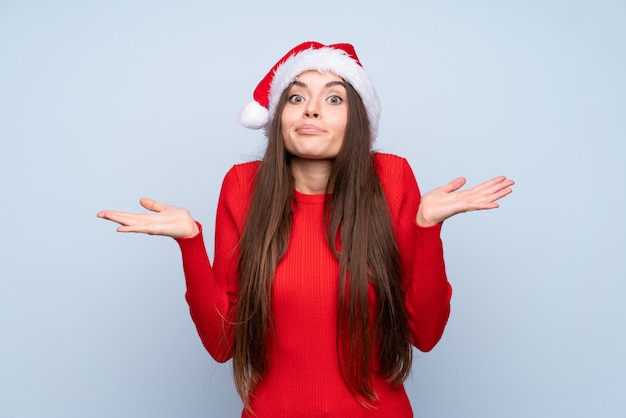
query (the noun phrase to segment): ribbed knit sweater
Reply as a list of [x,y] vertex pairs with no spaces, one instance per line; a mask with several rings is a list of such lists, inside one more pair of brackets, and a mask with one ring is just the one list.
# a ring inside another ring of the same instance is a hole
[[[271,340],[267,342],[269,364],[265,374],[251,396],[251,407],[258,418],[332,417],[349,418],[371,417],[402,418],[412,417],[412,410],[403,386],[393,388],[382,375],[374,375],[374,388],[379,397],[373,408],[366,408],[351,394],[342,377],[337,354],[337,335],[338,262],[328,246],[323,223],[324,195],[307,195],[294,191],[295,203],[288,251],[276,268],[272,298],[273,328]],[[259,161],[235,165],[225,176],[217,208],[214,259],[212,266],[205,250],[202,233],[192,238],[178,240],[182,253],[187,288],[186,297],[191,315],[203,344],[216,361],[225,362],[232,357],[235,305],[238,297],[237,246],[242,232]],[[393,155],[376,153],[375,165],[387,200],[400,253],[403,286],[412,342],[421,351],[430,351],[440,339],[449,316],[451,288],[446,278],[440,234],[441,225],[425,228],[418,226],[415,220],[420,199],[420,193],[412,171],[405,159]],[[244,410],[242,417],[251,416]]]

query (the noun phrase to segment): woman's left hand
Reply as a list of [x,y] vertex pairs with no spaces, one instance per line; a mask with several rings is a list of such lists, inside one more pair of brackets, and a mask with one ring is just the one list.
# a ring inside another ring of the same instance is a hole
[[458,191],[466,182],[466,178],[460,177],[423,195],[419,206],[416,220],[419,226],[426,227],[436,225],[457,214],[470,211],[494,209],[499,207],[497,201],[512,192],[511,186],[515,183],[504,176],[500,176],[463,191]]

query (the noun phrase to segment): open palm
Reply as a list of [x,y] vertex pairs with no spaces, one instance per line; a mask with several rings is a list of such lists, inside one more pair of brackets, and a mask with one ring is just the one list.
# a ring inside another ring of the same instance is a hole
[[195,236],[199,231],[197,224],[186,209],[180,207],[158,203],[152,199],[142,198],[139,204],[153,213],[141,213],[141,214],[108,210],[100,211],[97,216],[117,223],[121,225],[117,229],[118,232],[131,232],[168,236],[174,238],[187,238]]
[[425,227],[437,224],[457,214],[470,211],[494,209],[499,207],[497,201],[512,192],[511,186],[515,183],[504,176],[500,176],[465,190],[458,190],[466,184],[466,179],[462,177],[457,178],[445,185],[432,190],[422,196],[416,220],[419,225]]

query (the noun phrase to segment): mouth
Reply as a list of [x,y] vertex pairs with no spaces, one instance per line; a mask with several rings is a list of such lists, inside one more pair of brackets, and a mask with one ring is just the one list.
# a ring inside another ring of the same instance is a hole
[[307,135],[319,134],[325,132],[325,130],[321,128],[314,125],[308,124],[304,124],[296,127],[296,132],[300,134]]

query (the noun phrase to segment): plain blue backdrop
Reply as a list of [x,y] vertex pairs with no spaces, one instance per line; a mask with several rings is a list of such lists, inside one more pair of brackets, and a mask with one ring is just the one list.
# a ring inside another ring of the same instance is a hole
[[223,175],[232,164],[258,157],[264,145],[263,133],[238,126],[236,116],[263,75],[289,48],[305,40],[353,43],[384,104],[377,148],[407,157],[424,192],[463,174],[472,185],[502,173],[516,180],[515,192],[496,211],[466,214],[447,221],[443,230],[448,273],[454,289],[451,318],[443,339],[431,353],[419,354],[407,386],[417,417],[543,418],[566,417],[626,417],[626,316],[624,186],[626,179],[626,5],[624,1],[359,1],[275,2],[141,1],[0,1],[0,389],[0,418],[55,417],[237,417],[241,407],[233,388],[229,364],[217,365],[202,348],[187,311],[179,250],[171,238],[116,234],[114,225],[94,217],[100,209],[139,211],[138,198],[146,196],[188,208],[205,228],[210,256],[217,196]]

